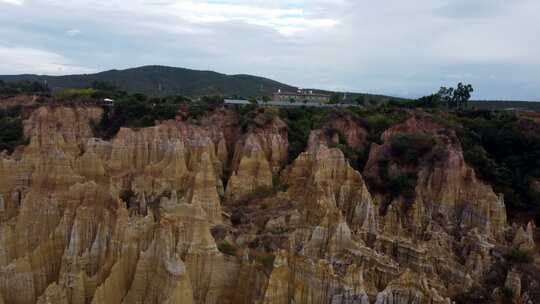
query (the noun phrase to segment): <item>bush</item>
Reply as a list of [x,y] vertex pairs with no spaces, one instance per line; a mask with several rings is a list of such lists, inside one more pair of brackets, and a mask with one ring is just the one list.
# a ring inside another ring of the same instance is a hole
[[[104,139],[109,139],[115,136],[118,131],[121,127],[129,127],[134,128],[154,126],[155,121],[162,120],[174,119],[178,113],[181,105],[171,100],[159,100],[153,99],[148,101],[146,96],[139,94],[133,95],[128,95],[116,101],[113,108],[105,108],[105,109],[100,121],[94,125],[94,131],[95,135]],[[196,114],[202,116],[207,110],[205,109]]]
[[404,173],[394,177],[389,174],[389,167],[390,161],[387,159],[381,159],[378,163],[378,175],[381,180],[377,182],[371,178],[367,177],[367,182],[378,191],[383,192],[389,192],[391,200],[398,197],[403,197],[408,205],[413,204],[416,197],[416,192],[415,188],[417,183],[417,173],[411,172]]
[[264,125],[273,121],[279,116],[279,109],[277,108],[265,108],[263,115]]
[[75,101],[92,100],[94,99],[93,95],[98,91],[92,88],[87,88],[85,89],[65,89],[61,91],[57,92],[53,95],[56,100],[61,101]]
[[379,140],[381,135],[384,131],[396,123],[389,117],[385,115],[377,113],[369,116],[366,119],[372,138],[373,141],[377,141]]
[[50,91],[46,84],[40,83],[40,82],[24,80],[20,81],[12,82],[5,82],[0,80],[0,95],[12,95],[24,93],[28,94],[43,93],[49,93]]
[[256,256],[255,261],[260,264],[264,266],[265,268],[266,269],[271,271],[273,269],[275,258],[275,256],[271,254],[265,254],[267,255],[262,255]]
[[280,235],[288,232],[290,230],[284,227],[274,227],[276,228],[269,229],[269,231],[268,232],[275,235]]
[[228,242],[226,241],[222,241],[218,246],[218,250],[223,253],[230,256],[235,256],[237,251],[236,247],[232,245]]
[[540,180],[540,138],[537,134],[539,129],[538,124],[524,119],[519,119],[514,114],[500,113],[489,111],[471,111],[457,114],[449,118],[457,122],[456,133],[462,145],[466,162],[474,168],[479,177],[493,186],[495,192],[504,194],[505,201],[511,217],[516,212],[527,212],[531,217],[536,212],[540,212],[540,198],[535,191],[530,190],[531,181]]
[[364,150],[355,150],[350,146],[345,138],[342,133],[337,130],[333,129],[327,129],[327,136],[331,137],[337,133],[339,137],[339,143],[335,147],[341,150],[345,157],[349,162],[352,167],[357,170],[362,170],[363,166],[364,166],[367,159],[364,160],[363,157]]
[[534,262],[534,259],[532,255],[528,252],[517,248],[514,248],[508,253],[507,258],[511,263],[522,264],[529,264]]
[[434,137],[425,133],[401,133],[391,138],[390,143],[391,152],[401,164],[417,164],[419,159],[426,154],[431,151],[436,143],[436,141]]
[[367,112],[358,111],[359,116],[363,117],[362,120],[369,132],[368,140],[371,142],[381,143],[381,136],[384,131],[391,127],[395,125],[403,122],[411,116],[408,113],[403,111],[385,110],[382,112],[378,111],[373,113],[373,111]]
[[231,223],[233,226],[237,226],[243,224],[245,221],[245,216],[242,211],[238,210],[234,210],[231,216]]
[[274,193],[287,191],[289,185],[282,183],[281,178],[279,174],[273,174],[272,178],[272,182]]
[[416,102],[419,107],[432,108],[436,108],[442,106],[442,104],[440,100],[440,96],[437,94],[433,94],[419,98]]
[[136,196],[134,192],[130,189],[126,190],[121,191],[120,196],[121,200],[125,202],[128,209],[129,209],[133,198]]
[[303,152],[304,152],[308,142],[310,131],[320,128],[325,121],[329,112],[327,109],[311,108],[303,108],[286,108],[280,109],[279,114],[282,119],[287,123],[288,127],[289,155],[288,159],[290,164]]
[[22,119],[21,114],[21,107],[17,106],[2,110],[0,110],[0,152],[6,150],[10,153],[14,151],[16,147],[25,143]]
[[100,91],[109,92],[116,92],[117,90],[117,88],[113,85],[104,81],[93,81],[91,87],[96,90]]
[[514,291],[511,289],[507,287],[503,287],[501,290],[501,292],[504,298],[508,300],[509,300],[513,299],[514,295]]
[[416,196],[416,192],[415,188],[417,183],[417,173],[406,173],[393,178],[391,178],[389,182],[389,186],[391,193],[395,196],[402,196],[408,203],[412,204]]

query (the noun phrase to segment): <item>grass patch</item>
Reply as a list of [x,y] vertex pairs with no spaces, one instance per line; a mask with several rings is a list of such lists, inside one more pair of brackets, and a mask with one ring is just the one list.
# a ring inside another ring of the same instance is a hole
[[218,244],[218,250],[224,254],[231,256],[235,256],[237,251],[236,247],[232,245],[227,241],[224,241]]

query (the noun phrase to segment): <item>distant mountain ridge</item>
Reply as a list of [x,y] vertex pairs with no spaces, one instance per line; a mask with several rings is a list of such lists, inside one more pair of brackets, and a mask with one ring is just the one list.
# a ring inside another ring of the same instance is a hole
[[131,92],[137,92],[155,96],[176,94],[188,96],[221,95],[229,96],[236,95],[244,97],[270,95],[279,89],[286,90],[295,90],[295,87],[262,77],[241,74],[237,75],[228,75],[211,71],[194,70],[182,68],[152,65],[122,70],[112,70],[91,74],[55,76],[28,74],[16,75],[0,75],[0,80],[7,81],[13,81],[26,80],[42,82],[46,81],[51,89],[76,88],[90,87],[94,81],[102,81],[113,85],[119,89]]

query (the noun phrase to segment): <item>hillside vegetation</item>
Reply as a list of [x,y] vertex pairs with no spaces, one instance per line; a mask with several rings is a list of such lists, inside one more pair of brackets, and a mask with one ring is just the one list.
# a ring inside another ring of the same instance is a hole
[[[131,93],[140,93],[151,96],[161,96],[180,95],[192,97],[213,96],[217,95],[234,98],[269,97],[279,89],[286,91],[296,91],[296,87],[265,78],[249,75],[228,75],[211,71],[203,71],[172,67],[160,66],[145,66],[122,70],[111,70],[93,74],[54,76],[28,74],[24,75],[0,75],[0,81],[12,83],[22,81],[38,86],[46,85],[53,91],[61,91],[67,89],[87,89],[100,83],[102,90],[104,85]],[[316,92],[331,95],[334,102],[342,102],[359,103],[368,105],[385,103],[394,100],[403,101],[403,99],[381,95],[358,93],[350,93],[346,94],[320,90],[313,90]],[[0,91],[2,86],[0,82]]]
[[162,96],[180,94],[190,96],[219,95],[228,96],[241,96],[246,97],[268,95],[276,91],[280,88],[284,90],[293,90],[293,87],[265,78],[248,75],[227,75],[210,71],[203,71],[161,66],[145,66],[141,67],[123,70],[113,70],[92,74],[59,76],[29,75],[0,76],[0,80],[9,81],[27,80],[42,83],[46,81],[49,87],[54,90],[70,88],[84,88],[91,87],[94,82],[104,82],[112,85],[119,89],[133,93],[142,93],[147,95]]

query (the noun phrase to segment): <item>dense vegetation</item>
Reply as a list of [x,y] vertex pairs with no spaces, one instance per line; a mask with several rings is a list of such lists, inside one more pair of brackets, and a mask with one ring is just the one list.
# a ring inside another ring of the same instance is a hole
[[529,252],[515,248],[514,248],[512,249],[511,249],[507,256],[508,261],[515,264],[529,264],[534,262],[534,258],[532,254]]
[[345,109],[346,113],[353,116],[368,132],[367,141],[364,147],[357,151],[350,157],[350,149],[342,150],[351,162],[351,164],[356,170],[363,171],[369,157],[369,152],[373,143],[382,144],[381,137],[382,133],[392,126],[403,122],[411,116],[409,112],[387,106],[367,110],[356,108]]
[[286,90],[294,90],[293,87],[265,78],[247,75],[229,75],[208,71],[202,71],[161,66],[146,66],[123,70],[112,70],[94,74],[59,76],[23,75],[11,76],[0,76],[5,81],[25,80],[42,82],[46,80],[50,87],[56,90],[70,88],[82,89],[90,87],[95,82],[109,83],[121,90],[153,96],[167,96],[180,94],[193,97],[217,95],[228,96],[236,95],[245,97],[270,95],[280,88]]
[[24,80],[12,82],[5,82],[0,79],[0,96],[7,96],[19,94],[25,94],[46,93],[50,92],[48,86],[40,82]]
[[435,137],[425,133],[401,133],[391,137],[390,144],[391,152],[397,162],[404,165],[412,164],[416,165],[419,159],[431,150],[436,143]]
[[413,203],[416,196],[415,189],[417,182],[417,172],[403,172],[396,176],[392,176],[389,171],[390,160],[382,158],[377,165],[379,170],[378,175],[381,180],[377,181],[368,179],[366,181],[380,193],[386,193],[387,199],[386,204],[399,197],[402,197],[407,205],[408,206]]
[[230,256],[235,256],[237,251],[237,248],[236,248],[227,241],[225,239],[224,241],[218,244],[218,250],[223,253]]
[[481,110],[531,110],[537,111],[540,110],[540,102],[520,101],[501,101],[481,100],[476,101],[470,101],[468,106],[472,109]]
[[481,177],[493,186],[496,192],[504,194],[505,202],[511,211],[540,213],[540,140],[538,124],[519,118],[513,114],[482,111],[474,112],[465,112],[457,114],[455,120],[457,133],[463,147],[466,162],[470,164]]
[[24,144],[25,141],[23,132],[22,115],[21,106],[17,106],[9,108],[5,109],[0,109],[0,152],[6,150],[10,153],[19,145]]
[[69,89],[61,90],[55,93],[54,97],[56,101],[65,102],[70,102],[87,101],[92,100],[97,98],[98,90],[91,88],[86,88],[84,89]]
[[[470,94],[473,90],[472,86],[459,83],[456,88],[441,88],[438,93],[423,97],[415,101],[407,101],[399,103],[393,102],[388,103],[386,107],[401,108],[421,108],[428,109],[434,118],[456,131],[464,152],[465,161],[474,168],[478,176],[493,186],[495,192],[503,194],[511,216],[519,213],[536,214],[536,220],[540,223],[540,134],[540,128],[539,124],[520,117],[517,113],[486,110],[477,110],[473,108],[482,104],[477,102],[469,106]],[[415,158],[402,153],[404,158],[412,160]],[[450,113],[441,109],[453,109]],[[514,103],[522,107],[524,103]],[[401,143],[411,142],[411,138]],[[505,106],[514,105],[508,102]],[[426,148],[430,144],[426,142]]]
[[359,150],[352,149],[340,133],[340,141],[337,147],[341,149],[349,160],[354,168],[361,170],[367,161],[370,145],[373,142],[380,143],[380,137],[383,132],[391,126],[406,120],[410,115],[404,111],[386,108],[376,108],[367,110],[360,108],[330,109],[317,108],[300,107],[296,108],[283,108],[279,110],[279,115],[288,124],[289,148],[289,161],[293,161],[299,154],[305,150],[308,142],[310,131],[321,128],[330,117],[334,117],[342,115],[350,115],[355,119],[369,132],[367,146],[363,147]]
[[[69,88],[84,89],[92,87],[95,82],[111,84],[120,90],[133,93],[141,93],[150,96],[161,96],[182,95],[191,97],[212,96],[216,95],[223,96],[229,96],[236,99],[241,98],[259,97],[268,100],[270,96],[279,89],[286,91],[296,91],[295,87],[269,79],[250,75],[227,75],[210,71],[202,71],[162,66],[144,66],[141,67],[123,70],[112,70],[94,74],[58,76],[24,75],[0,76],[0,80],[9,81],[17,81],[22,80],[33,81],[42,83],[46,81],[53,90],[57,91]],[[387,103],[389,100],[406,101],[406,99],[395,98],[387,96],[374,94],[356,93],[338,94],[334,92],[319,90],[313,92],[331,95],[333,102],[355,103],[365,105],[378,105]]]
[[156,121],[174,119],[177,115],[184,114],[194,124],[207,113],[224,103],[222,97],[204,97],[200,101],[194,102],[187,98],[182,96],[176,96],[164,98],[149,98],[142,94],[134,94],[132,95],[126,95],[115,101],[113,107],[105,107],[105,111],[100,121],[94,127],[96,136],[106,139],[113,138],[121,127],[127,127],[136,128],[153,126]]
[[324,109],[300,107],[298,108],[288,108],[280,109],[279,114],[282,119],[287,123],[288,127],[289,151],[289,162],[295,161],[299,154],[305,151],[309,139],[309,135],[312,130],[320,128],[323,125],[330,110]]

